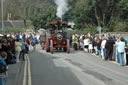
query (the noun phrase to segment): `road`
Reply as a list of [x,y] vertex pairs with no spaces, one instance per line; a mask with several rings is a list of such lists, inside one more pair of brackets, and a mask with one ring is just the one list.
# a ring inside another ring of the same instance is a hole
[[[39,45],[38,44],[36,51],[33,51],[28,54],[27,63],[26,61],[27,65],[25,67],[27,70],[28,68],[27,73],[24,68],[24,74],[23,85],[127,85],[128,83],[128,67],[120,67],[120,66],[109,61],[105,61],[91,54],[85,53],[82,51],[74,51],[72,50],[70,54],[69,54],[62,52],[56,52],[53,54],[47,53],[41,49]],[[27,74],[27,78],[25,77]]]

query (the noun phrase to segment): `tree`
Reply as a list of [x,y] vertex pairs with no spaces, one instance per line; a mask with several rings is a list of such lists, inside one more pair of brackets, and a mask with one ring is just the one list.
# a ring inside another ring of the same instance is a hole
[[46,29],[46,25],[50,22],[52,22],[56,21],[56,8],[52,6],[43,11],[38,14],[35,15],[30,18],[30,21],[31,19],[33,26],[34,24],[34,27],[38,28],[42,28]]
[[81,1],[77,1],[74,8],[72,12],[73,12],[74,18],[73,16],[75,24],[77,29],[81,29],[85,27],[86,23],[85,25],[85,22],[88,11],[88,0],[79,0]]
[[[80,1],[76,1],[76,3],[75,3],[73,8],[72,11],[74,17],[73,18],[75,22],[76,28],[79,29],[85,29],[89,27],[95,26],[95,28],[98,26],[102,26],[104,28],[108,28],[104,30],[109,31],[114,31],[116,28],[117,23],[121,23],[122,21],[120,20],[123,20],[123,23],[126,22],[127,18],[127,14],[128,10],[127,12],[128,3],[127,5],[128,1],[126,0],[78,0]],[[91,25],[93,26],[90,26]]]
[[[26,27],[26,23],[29,18],[31,15],[36,14],[47,7],[48,5],[47,0],[35,0],[37,1],[33,0],[5,0],[5,12],[6,10],[5,14],[7,18],[7,14],[10,13],[11,13],[13,18],[16,19],[20,19],[24,20],[24,24]],[[45,8],[42,7],[46,6],[45,7]]]

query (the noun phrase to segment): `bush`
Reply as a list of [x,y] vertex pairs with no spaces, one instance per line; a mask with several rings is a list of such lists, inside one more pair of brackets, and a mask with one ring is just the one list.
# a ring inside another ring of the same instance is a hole
[[97,28],[94,26],[90,26],[88,27],[87,27],[82,30],[83,29],[77,30],[79,29],[75,30],[64,30],[67,32],[71,35],[74,34],[87,34],[89,31],[92,35],[96,35],[94,34],[98,33]]

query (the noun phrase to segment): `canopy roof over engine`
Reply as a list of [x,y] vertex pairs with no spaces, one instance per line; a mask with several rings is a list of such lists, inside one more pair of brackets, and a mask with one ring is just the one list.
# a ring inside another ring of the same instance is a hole
[[[53,26],[57,25],[57,22],[52,22],[54,23],[50,23],[47,25],[55,25]],[[61,25],[67,25],[67,23],[63,22],[61,22]]]
[[48,23],[47,27],[48,25],[48,29],[61,30],[63,30],[68,24],[65,22],[61,22],[60,18],[59,20],[58,18],[57,22]]

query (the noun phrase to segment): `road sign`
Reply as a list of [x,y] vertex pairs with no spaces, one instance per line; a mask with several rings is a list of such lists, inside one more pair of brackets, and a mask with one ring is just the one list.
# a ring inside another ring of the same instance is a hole
[[101,31],[102,30],[101,26],[98,26],[97,29],[97,31]]
[[99,26],[97,27],[97,31],[99,31],[99,38],[101,38],[101,32],[102,28],[103,27]]

